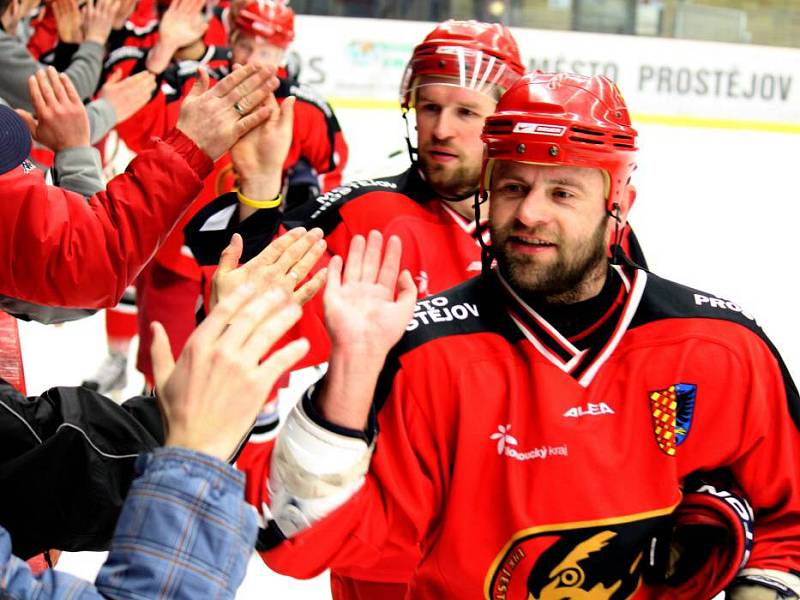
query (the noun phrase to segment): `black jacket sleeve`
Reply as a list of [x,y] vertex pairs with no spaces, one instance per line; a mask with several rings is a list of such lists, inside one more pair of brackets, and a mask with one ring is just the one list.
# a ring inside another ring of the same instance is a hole
[[26,398],[5,381],[0,381],[0,522],[11,534],[14,554],[26,558],[50,549],[73,551],[106,549],[126,494],[135,475],[134,463],[137,456],[162,444],[164,433],[155,398],[141,397],[132,399],[120,406],[111,400],[85,388],[52,388],[39,397]]

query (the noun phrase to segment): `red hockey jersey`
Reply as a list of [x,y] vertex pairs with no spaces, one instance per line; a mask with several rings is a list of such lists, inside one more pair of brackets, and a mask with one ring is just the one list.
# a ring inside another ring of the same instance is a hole
[[[519,298],[494,272],[420,302],[404,337],[388,359],[376,392],[377,444],[366,483],[345,505],[308,529],[263,554],[275,571],[306,578],[329,567],[358,575],[419,548],[421,557],[417,565],[406,565],[412,598],[542,599],[571,597],[654,598],[656,592],[640,577],[649,557],[649,540],[681,500],[681,485],[690,474],[722,469],[740,484],[755,510],[755,541],[748,567],[800,572],[800,397],[780,357],[752,318],[734,303],[662,279],[639,269],[614,274],[622,298],[590,334],[569,339]],[[265,547],[281,538],[267,533],[260,540]]]
[[[187,228],[187,241],[201,264],[214,265],[234,232],[240,233],[246,243],[242,261],[248,260],[266,246],[276,234],[285,229],[299,226],[323,228],[330,254],[346,255],[352,237],[357,234],[366,235],[373,229],[381,231],[385,238],[395,233],[403,242],[402,268],[411,271],[422,299],[458,284],[481,271],[481,253],[474,222],[468,221],[439,199],[413,167],[398,176],[383,179],[354,181],[282,216],[278,210],[259,211],[240,224],[235,217],[230,219],[224,214],[235,212],[236,196],[231,194],[220,198],[197,214]],[[382,563],[385,568],[351,569],[352,578],[338,571],[332,573],[332,586],[335,599],[349,599],[379,597],[387,600],[405,597],[405,586],[402,582],[417,560],[417,552],[407,548],[404,557],[401,552]],[[272,445],[270,431],[274,431],[275,421],[267,421],[259,429],[258,441],[247,445],[237,463],[247,474],[247,497],[258,508],[264,500],[264,484],[267,478]],[[322,318],[321,298],[317,297],[305,310],[304,317],[288,336],[294,338],[302,336],[311,340],[311,350],[301,367],[328,360],[329,342]],[[635,237],[632,233],[625,240],[626,249],[638,261],[645,261]],[[206,285],[206,298],[210,288]]]
[[329,255],[345,255],[354,235],[366,235],[373,229],[381,231],[385,237],[398,234],[404,245],[401,268],[410,270],[422,297],[447,289],[481,271],[480,246],[476,237],[475,225],[440,200],[421,178],[415,167],[393,177],[350,182],[283,214],[277,210],[260,210],[240,224],[233,213],[238,202],[234,194],[221,197],[198,213],[186,228],[187,243],[202,265],[214,265],[233,234],[237,232],[243,236],[245,244],[243,263],[262,250],[277,235],[293,227],[322,228],[327,242]]

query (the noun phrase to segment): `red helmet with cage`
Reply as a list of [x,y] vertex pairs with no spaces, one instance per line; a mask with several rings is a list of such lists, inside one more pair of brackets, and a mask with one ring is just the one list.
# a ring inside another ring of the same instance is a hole
[[250,2],[237,13],[235,21],[234,29],[251,35],[262,37],[275,46],[286,49],[293,40],[295,35],[294,26],[294,11],[283,2],[274,0],[259,0],[261,1]]
[[517,45],[509,29],[502,25],[484,23],[472,20],[467,21],[449,20],[437,26],[414,50],[406,67],[401,84],[400,99],[403,109],[409,109],[414,102],[413,93],[424,77],[453,79],[455,85],[485,93],[491,93],[495,90],[505,91],[524,74],[524,70]]
[[486,119],[482,137],[486,145],[481,180],[481,198],[489,190],[494,161],[503,160],[562,166],[598,168],[606,174],[606,195],[608,211],[613,211],[636,166],[637,132],[632,126],[626,105],[616,85],[606,77],[599,75],[590,77],[572,74],[535,72],[527,74],[508,90],[500,100],[494,114]]

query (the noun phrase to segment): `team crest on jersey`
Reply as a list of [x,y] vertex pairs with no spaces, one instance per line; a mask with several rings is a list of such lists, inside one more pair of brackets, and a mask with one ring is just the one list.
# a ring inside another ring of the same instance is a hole
[[28,174],[32,172],[35,168],[31,161],[27,159],[24,159],[20,165],[22,169],[24,174]]
[[678,383],[661,390],[652,391],[649,395],[656,441],[660,449],[668,455],[673,457],[676,453],[676,449],[687,437],[691,427],[695,408],[697,386],[693,384]]
[[608,523],[602,525],[573,524],[538,527],[517,533],[496,558],[486,577],[484,595],[487,600],[620,600],[631,598],[639,587],[647,542],[662,517],[652,518],[618,524]]

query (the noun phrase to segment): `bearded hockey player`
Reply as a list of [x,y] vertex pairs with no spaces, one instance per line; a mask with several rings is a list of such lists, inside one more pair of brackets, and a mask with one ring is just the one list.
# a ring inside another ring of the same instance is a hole
[[[353,236],[375,230],[401,238],[403,245],[402,267],[413,274],[421,299],[461,282],[481,271],[481,250],[472,203],[478,187],[483,144],[479,136],[486,117],[494,111],[498,97],[521,76],[523,70],[517,44],[509,30],[500,25],[466,21],[447,21],[437,26],[414,50],[401,82],[400,99],[404,117],[410,118],[413,108],[418,148],[409,141],[413,165],[405,172],[393,178],[353,182],[283,215],[276,209],[255,211],[247,205],[239,205],[242,219],[219,218],[240,200],[273,198],[279,191],[275,184],[263,186],[269,175],[266,165],[276,162],[267,155],[280,144],[264,143],[246,150],[247,140],[239,144],[232,156],[248,159],[236,165],[242,181],[241,193],[223,196],[196,215],[187,229],[187,242],[200,262],[213,265],[234,231],[244,235],[244,261],[252,258],[277,232],[302,226],[322,228],[329,253],[345,256]],[[333,571],[332,584],[335,598],[405,597],[405,577],[414,562],[403,559],[398,552],[370,569]],[[248,494],[256,506],[261,506],[272,443],[259,437],[245,448],[238,465],[248,473]],[[322,304],[312,304],[297,332],[313,340],[307,365],[326,360],[330,344],[321,323]],[[266,419],[256,429],[265,436],[277,423]],[[244,266],[256,272],[261,268],[252,261]],[[634,255],[643,260],[632,236]],[[227,222],[226,228],[218,228],[219,222]]]
[[[636,164],[637,136],[618,88],[605,77],[533,73],[514,84],[486,122],[481,198],[490,201],[491,252],[497,267],[412,307],[407,273],[398,278],[398,240],[390,238],[382,265],[380,233],[354,244],[343,273],[340,258],[330,262],[325,314],[333,345],[327,376],[292,412],[273,450],[267,504],[275,522],[270,533],[275,547],[263,555],[270,567],[287,574],[306,578],[328,568],[365,570],[401,548],[420,547],[407,597],[513,599],[590,598],[706,598],[692,579],[715,579],[703,588],[712,593],[726,588],[734,600],[798,598],[800,588],[800,476],[800,397],[779,355],[752,317],[732,302],[663,279],[637,267],[607,260],[607,248],[621,233],[636,192],[629,181]],[[682,544],[685,566],[652,576],[656,561],[652,539],[706,519],[730,531],[738,552],[702,554],[703,538]],[[711,472],[749,500],[753,512],[719,487],[694,483]],[[719,510],[705,511],[704,492],[737,509],[734,524]]]
[[[283,215],[279,210],[254,210],[246,204],[246,198],[269,199],[281,191],[273,186],[258,185],[270,175],[263,166],[275,161],[250,159],[247,165],[235,165],[242,180],[241,196],[229,193],[199,213],[187,229],[187,240],[201,263],[214,264],[235,230],[245,236],[245,260],[264,247],[279,227],[322,227],[330,252],[344,254],[353,235],[374,229],[397,234],[407,241],[404,262],[418,281],[422,296],[453,286],[480,269],[480,247],[476,238],[471,199],[477,190],[482,146],[480,131],[484,120],[494,109],[498,97],[524,72],[516,42],[509,30],[499,25],[467,21],[448,21],[437,26],[413,52],[402,81],[400,97],[404,118],[413,109],[418,136],[418,150],[409,142],[413,166],[397,177],[353,182]],[[223,232],[206,227],[207,221],[240,201],[243,194],[245,202],[240,209],[241,223],[234,217]],[[263,152],[271,150],[262,143]]]
[[[401,102],[405,116],[414,109],[419,149],[412,148],[413,165],[398,177],[350,183],[284,214],[277,209],[256,211],[245,204],[240,207],[243,222],[234,217],[222,231],[206,225],[207,220],[221,221],[213,216],[248,199],[269,200],[281,192],[278,186],[250,185],[267,179],[271,173],[256,171],[276,162],[260,151],[272,152],[279,144],[266,143],[254,144],[249,154],[243,142],[231,153],[242,184],[239,194],[227,194],[199,212],[187,229],[187,241],[199,261],[214,264],[234,231],[244,235],[245,259],[250,258],[278,232],[299,227],[321,227],[330,253],[344,253],[354,235],[376,229],[402,237],[405,249],[404,266],[414,274],[423,297],[461,282],[480,270],[481,251],[471,204],[478,185],[482,147],[480,133],[485,117],[492,113],[500,95],[521,76],[523,70],[516,42],[508,29],[499,25],[465,21],[448,21],[437,26],[413,52],[401,85]],[[417,560],[417,550],[412,548],[408,559],[399,552],[375,568],[332,573],[332,585],[334,598],[404,598],[408,570]],[[254,438],[239,457],[238,466],[249,474],[250,499],[255,502],[262,497],[272,439],[267,435]],[[327,360],[328,341],[321,323],[321,304],[312,304],[298,333],[312,339],[313,352],[306,364]],[[263,420],[256,431],[265,434],[276,427],[276,420]],[[254,260],[249,268],[257,268]]]

